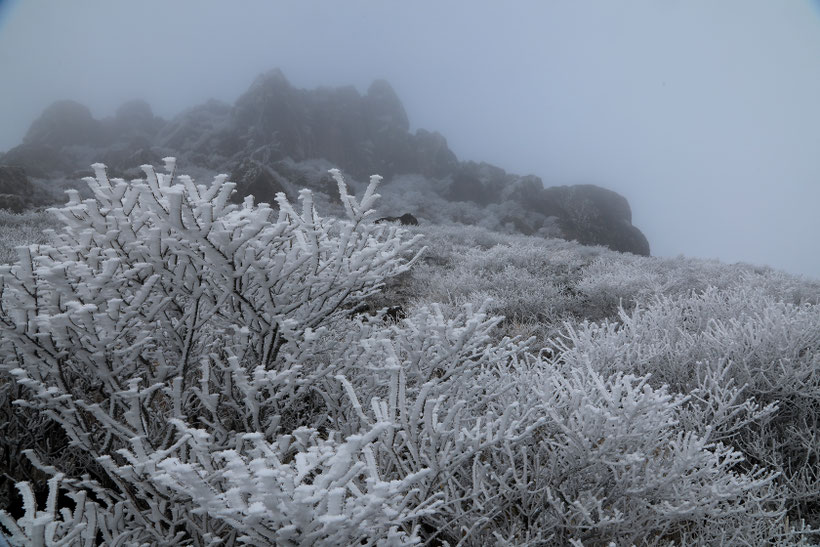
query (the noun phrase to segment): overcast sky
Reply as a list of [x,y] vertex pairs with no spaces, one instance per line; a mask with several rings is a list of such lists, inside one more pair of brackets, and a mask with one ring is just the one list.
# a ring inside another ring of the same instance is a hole
[[820,279],[820,11],[814,1],[798,0],[448,1],[327,0],[214,2],[203,0],[116,2],[110,1],[0,0],[0,151],[18,145],[31,121],[52,101],[69,97],[88,105],[97,117],[109,115],[126,99],[144,97],[163,118],[212,97],[233,102],[258,73],[279,66],[296,87],[354,84],[363,92],[374,78],[387,78],[403,101],[413,127],[441,131],[459,159],[491,162],[513,173],[539,175],[547,185],[595,183],[624,194],[632,205],[633,223],[644,231],[656,256],[679,255],[767,264]]

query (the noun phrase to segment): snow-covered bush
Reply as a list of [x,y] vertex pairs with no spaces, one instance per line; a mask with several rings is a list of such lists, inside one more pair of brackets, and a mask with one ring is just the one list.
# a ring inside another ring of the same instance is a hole
[[500,334],[530,333],[536,336],[538,344],[542,345],[562,327],[564,320],[582,314],[586,308],[574,287],[587,264],[599,253],[606,250],[601,248],[587,247],[557,239],[544,239],[495,233],[474,227],[424,227],[423,232],[429,249],[420,265],[414,268],[399,288],[388,287],[388,301],[407,301],[409,305],[437,302],[452,310],[457,310],[466,303],[479,306],[489,299],[488,312],[506,317]]
[[701,292],[711,288],[728,289],[735,287],[758,287],[766,293],[783,301],[798,304],[806,302],[820,303],[820,284],[785,273],[744,264],[728,265],[716,261],[678,258],[662,259],[614,253],[607,253],[593,260],[585,269],[582,277],[576,284],[576,290],[585,297],[591,309],[600,310],[601,317],[617,315],[619,305],[630,310],[636,303],[649,301],[656,295],[679,295],[694,291]]
[[550,463],[558,471],[544,487],[544,499],[547,509],[540,518],[566,542],[575,539],[598,546],[614,540],[619,545],[653,545],[679,541],[683,544],[755,544],[759,537],[759,524],[752,515],[771,524],[782,517],[782,502],[772,485],[773,474],[755,466],[739,471],[744,455],[729,447],[677,426],[681,410],[688,403],[685,396],[669,394],[665,387],[652,389],[646,379],[618,373],[605,377],[588,367],[572,368],[542,384],[551,433],[540,461]]
[[86,492],[82,491],[70,494],[74,508],[58,507],[58,495],[62,474],[58,473],[48,480],[48,494],[45,506],[41,511],[37,509],[34,494],[29,484],[24,482],[18,484],[24,507],[24,515],[18,520],[12,519],[4,512],[0,510],[0,534],[4,527],[9,534],[8,539],[12,545],[40,546],[77,546],[90,547],[98,545],[98,534],[102,534],[102,539],[114,544],[110,535],[111,528],[106,526],[104,521],[113,516],[102,513],[98,505],[87,498]]
[[[45,503],[36,503],[32,482],[17,483],[25,505],[15,518],[0,508],[0,531],[14,545],[234,545],[544,545],[795,544],[805,535],[784,516],[807,517],[817,491],[812,468],[798,471],[799,457],[816,458],[812,433],[818,321],[812,303],[783,303],[762,285],[737,294],[708,290],[647,304],[636,296],[636,311],[599,324],[568,322],[566,339],[544,352],[531,352],[532,340],[506,336],[510,326],[497,311],[553,323],[584,308],[577,286],[593,260],[609,251],[554,241],[518,246],[524,239],[470,228],[471,237],[452,244],[446,274],[423,285],[411,270],[421,245],[411,230],[372,222],[377,177],[358,202],[335,171],[346,219],[320,218],[305,190],[299,212],[280,194],[276,210],[248,199],[241,207],[228,203],[232,187],[222,176],[206,187],[175,173],[171,158],[163,175],[145,166],[146,180],[109,180],[101,164],[88,182],[94,197],[54,210],[66,227],[50,243],[18,248],[18,262],[0,269],[0,406],[7,414],[5,458],[28,458],[49,479]],[[386,309],[365,315],[383,285],[400,275],[416,298],[401,321],[389,317]],[[60,454],[50,448],[51,437],[27,437],[31,428],[60,428]],[[433,235],[433,258],[441,258],[446,228]],[[446,306],[425,301],[425,294],[449,295]]]
[[678,296],[659,296],[631,312],[622,311],[617,321],[589,322],[568,329],[566,341],[559,343],[560,358],[567,367],[592,366],[605,376],[616,372],[652,375],[651,383],[656,386],[665,385],[677,393],[692,394],[683,418],[687,428],[713,440],[729,444],[745,454],[747,458],[779,473],[778,483],[792,517],[806,520],[815,527],[820,523],[817,507],[820,502],[820,445],[817,440],[817,425],[820,421],[820,306],[808,303],[796,304],[784,302],[771,295],[766,287],[743,285],[724,290],[713,288]]
[[[0,268],[0,317],[3,383],[13,382],[27,392],[21,403],[58,422],[74,448],[90,459],[90,474],[80,486],[104,491],[105,511],[121,513],[143,528],[140,541],[194,540],[205,543],[226,525],[215,525],[163,483],[152,480],[147,465],[160,454],[185,460],[195,457],[178,425],[209,428],[213,439],[211,449],[234,449],[245,433],[260,433],[273,440],[307,425],[296,412],[315,403],[314,383],[340,371],[299,346],[347,320],[351,308],[377,291],[384,279],[407,270],[413,258],[407,253],[411,243],[397,227],[370,223],[378,178],[374,178],[360,203],[347,194],[339,173],[335,173],[348,220],[320,219],[312,205],[310,192],[301,193],[302,213],[296,212],[282,194],[277,212],[248,200],[240,208],[227,202],[233,186],[221,177],[207,188],[184,176],[174,177],[174,160],[165,162],[170,174],[157,174],[147,165],[144,181],[109,180],[102,165],[95,165],[96,178],[85,179],[96,197],[81,202],[74,193],[68,205],[54,211],[66,225],[53,244],[20,248],[18,263]],[[341,443],[337,449],[351,451],[350,445]]]

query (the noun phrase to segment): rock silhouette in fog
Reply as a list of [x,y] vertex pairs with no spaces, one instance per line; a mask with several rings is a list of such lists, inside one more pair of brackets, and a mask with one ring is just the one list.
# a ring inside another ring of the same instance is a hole
[[526,234],[542,233],[648,256],[649,244],[640,230],[631,224],[631,212],[627,200],[615,192],[591,185],[563,186],[545,189],[540,177],[515,175],[489,163],[459,162],[442,135],[422,129],[411,132],[407,114],[395,91],[386,80],[376,80],[363,95],[352,86],[309,90],[294,88],[278,68],[260,75],[233,105],[213,100],[189,109],[168,121],[155,116],[146,101],[136,100],[123,104],[112,118],[96,121],[86,107],[74,101],[59,101],[48,107],[32,124],[22,144],[0,157],[0,163],[22,167],[34,178],[75,178],[89,174],[86,166],[100,160],[108,165],[110,175],[127,178],[140,177],[140,164],[156,164],[164,156],[172,155],[191,166],[229,173],[237,185],[236,200],[252,193],[258,202],[274,203],[275,195],[305,184],[338,199],[334,182],[305,173],[299,162],[322,160],[361,181],[378,172],[388,185],[397,175],[418,174],[436,182],[436,190],[443,199],[483,206],[502,204],[508,212],[502,221],[516,231]]

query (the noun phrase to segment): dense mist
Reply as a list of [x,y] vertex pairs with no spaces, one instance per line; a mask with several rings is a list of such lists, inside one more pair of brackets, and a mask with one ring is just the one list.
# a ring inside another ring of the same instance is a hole
[[32,121],[55,99],[73,99],[87,105],[97,118],[111,115],[125,101],[139,97],[148,101],[157,115],[168,118],[211,97],[233,103],[258,74],[278,66],[295,87],[355,85],[363,93],[374,79],[387,79],[404,104],[412,128],[440,131],[459,159],[491,162],[514,173],[538,175],[548,185],[591,183],[614,190],[629,199],[635,224],[647,235],[653,255],[698,257],[763,264],[820,278],[820,255],[816,241],[820,231],[820,157],[815,150],[820,140],[820,15],[814,2],[727,1],[717,2],[646,1],[626,3],[596,2],[550,3],[430,2],[403,4],[370,1],[332,2],[147,2],[120,4],[101,2],[0,2],[0,152],[19,144]]
[[820,246],[820,105],[820,5],[802,0],[469,1],[210,1],[0,0],[0,545],[387,546],[430,545],[551,547],[569,545],[820,546]]

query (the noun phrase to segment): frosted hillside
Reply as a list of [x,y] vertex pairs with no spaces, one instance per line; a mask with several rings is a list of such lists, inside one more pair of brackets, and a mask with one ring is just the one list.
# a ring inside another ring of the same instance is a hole
[[[811,545],[820,539],[820,469],[816,425],[820,419],[820,283],[770,269],[691,259],[659,259],[556,239],[548,231],[530,236],[508,233],[498,209],[467,225],[457,220],[479,213],[468,204],[444,205],[424,193],[424,180],[391,193],[377,176],[357,184],[335,170],[302,181],[313,189],[275,195],[270,204],[231,200],[234,183],[183,176],[171,157],[161,173],[145,165],[142,180],[110,179],[103,165],[95,165],[84,196],[77,192],[47,220],[42,213],[0,214],[0,363],[0,532],[11,545],[673,545]],[[419,226],[377,220],[405,213],[411,203]]]

